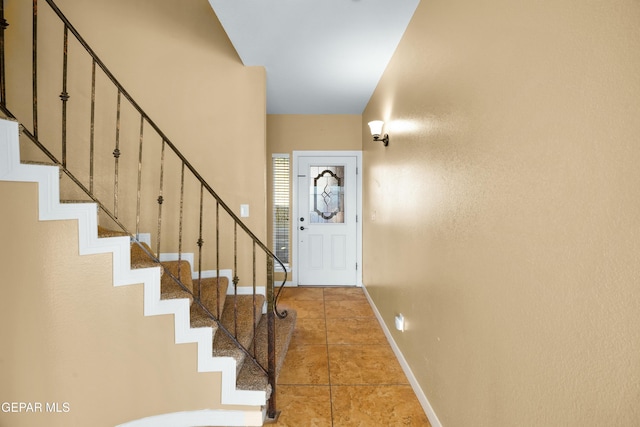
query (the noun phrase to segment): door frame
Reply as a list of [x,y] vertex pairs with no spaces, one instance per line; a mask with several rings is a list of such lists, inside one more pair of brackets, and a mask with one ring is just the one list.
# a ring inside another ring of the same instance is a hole
[[356,213],[357,217],[356,230],[356,258],[358,267],[356,273],[356,282],[355,286],[361,287],[363,278],[362,269],[362,197],[362,151],[352,150],[320,151],[312,150],[308,151],[304,150],[295,150],[292,154],[292,192],[291,251],[292,282],[293,286],[299,286],[298,253],[298,227],[297,227],[299,215],[298,210],[298,173],[299,157],[356,157]]

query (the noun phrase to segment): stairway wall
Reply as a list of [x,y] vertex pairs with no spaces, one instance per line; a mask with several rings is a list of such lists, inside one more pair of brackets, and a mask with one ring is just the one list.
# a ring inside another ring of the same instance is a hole
[[[260,411],[257,407],[220,405],[220,375],[216,373],[198,373],[196,344],[175,344],[173,315],[143,317],[143,289],[141,285],[113,287],[111,255],[78,255],[78,229],[76,221],[38,221],[37,184],[0,182],[0,198],[3,202],[2,217],[0,224],[0,264],[2,291],[0,304],[0,402],[42,403],[42,412],[13,413],[0,410],[0,425],[16,427],[40,425],[57,426],[84,425],[111,426],[143,417],[179,411],[222,408],[229,410]],[[57,403],[60,413],[45,412],[46,403]]]

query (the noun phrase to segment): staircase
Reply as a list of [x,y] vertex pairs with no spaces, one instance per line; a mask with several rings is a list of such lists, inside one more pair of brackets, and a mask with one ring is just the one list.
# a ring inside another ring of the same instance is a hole
[[[199,278],[197,287],[193,283],[191,267],[188,261],[156,261],[157,257],[148,245],[141,243],[131,243],[131,268],[162,267],[160,271],[170,273],[161,275],[161,299],[188,299],[190,303],[190,328],[212,328],[213,336],[213,357],[231,357],[236,361],[237,388],[241,390],[264,391],[268,398],[272,391],[266,377],[261,373],[260,366],[267,366],[268,348],[268,320],[264,312],[266,301],[264,295],[257,294],[247,295],[228,294],[229,282],[228,277]],[[291,310],[286,317],[276,322],[276,372],[280,372],[295,325],[296,312]],[[98,227],[98,237],[127,236],[123,232]],[[257,364],[251,361],[245,362],[247,354],[238,347],[233,338],[237,339],[244,348],[251,349],[257,360]],[[217,334],[218,322],[214,319],[219,317],[221,325],[227,330],[232,332],[232,336],[221,332]],[[193,304],[194,288],[199,290],[200,304]],[[173,280],[171,276],[179,278],[181,283],[187,287],[188,291],[184,289]]]
[[[144,283],[145,315],[175,314],[176,343],[198,342],[198,372],[222,371],[222,404],[263,406],[267,419],[276,420],[276,380],[295,326],[296,313],[277,310],[278,292],[274,284],[274,262],[283,265],[266,245],[240,220],[122,86],[51,0],[40,1],[50,8],[49,17],[58,17],[64,28],[63,88],[60,98],[62,138],[52,143],[51,135],[38,131],[38,78],[33,78],[33,114],[30,126],[22,122],[19,142],[16,122],[21,120],[12,113],[12,98],[7,99],[7,87],[20,94],[21,87],[12,85],[5,72],[5,34],[4,2],[0,0],[0,115],[13,121],[1,123],[3,128],[14,129],[8,137],[1,141],[0,180],[40,182],[41,219],[57,219],[78,218],[81,224],[81,253],[113,252],[114,258],[114,285]],[[90,163],[77,166],[69,160],[82,142],[67,140],[67,129],[73,126],[67,119],[67,104],[69,100],[67,68],[67,39],[75,38],[93,64],[92,69],[91,130],[90,147],[81,149],[91,152]],[[129,172],[120,143],[121,120],[125,122],[127,111],[138,118],[140,127],[138,161]],[[94,145],[94,118],[104,114],[116,116],[113,158],[99,158],[97,138]],[[117,91],[117,114],[101,113],[96,105],[96,72],[102,73]],[[156,419],[145,425],[218,425],[211,421],[195,421],[186,414],[183,421]],[[33,1],[33,76],[37,76],[37,24],[38,5]],[[155,160],[143,161],[149,142],[142,143],[153,132],[161,143],[154,145]],[[159,190],[158,198],[145,204],[145,191],[152,187]],[[159,178],[151,185],[142,182],[147,169]],[[93,172],[111,162],[112,175]],[[171,252],[177,260],[163,260],[163,255]],[[150,234],[149,245],[140,237],[146,233]]]

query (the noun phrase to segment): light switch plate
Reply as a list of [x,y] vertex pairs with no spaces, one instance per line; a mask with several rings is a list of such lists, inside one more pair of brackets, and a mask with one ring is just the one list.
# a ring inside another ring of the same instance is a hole
[[247,204],[242,204],[240,207],[240,216],[243,217],[249,217],[249,205]]

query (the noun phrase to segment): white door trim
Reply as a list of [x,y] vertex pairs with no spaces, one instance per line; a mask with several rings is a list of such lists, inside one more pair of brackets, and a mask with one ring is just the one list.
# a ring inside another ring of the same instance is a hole
[[296,218],[299,218],[298,205],[298,168],[299,157],[332,157],[330,156],[340,157],[351,156],[356,157],[357,171],[356,177],[357,201],[357,223],[356,256],[358,267],[356,274],[356,286],[361,287],[363,278],[362,271],[362,166],[362,151],[293,151],[291,172],[292,188],[291,245],[291,267],[293,271],[292,278],[292,284],[297,287],[299,283],[299,273],[297,268],[298,262],[298,230]]

